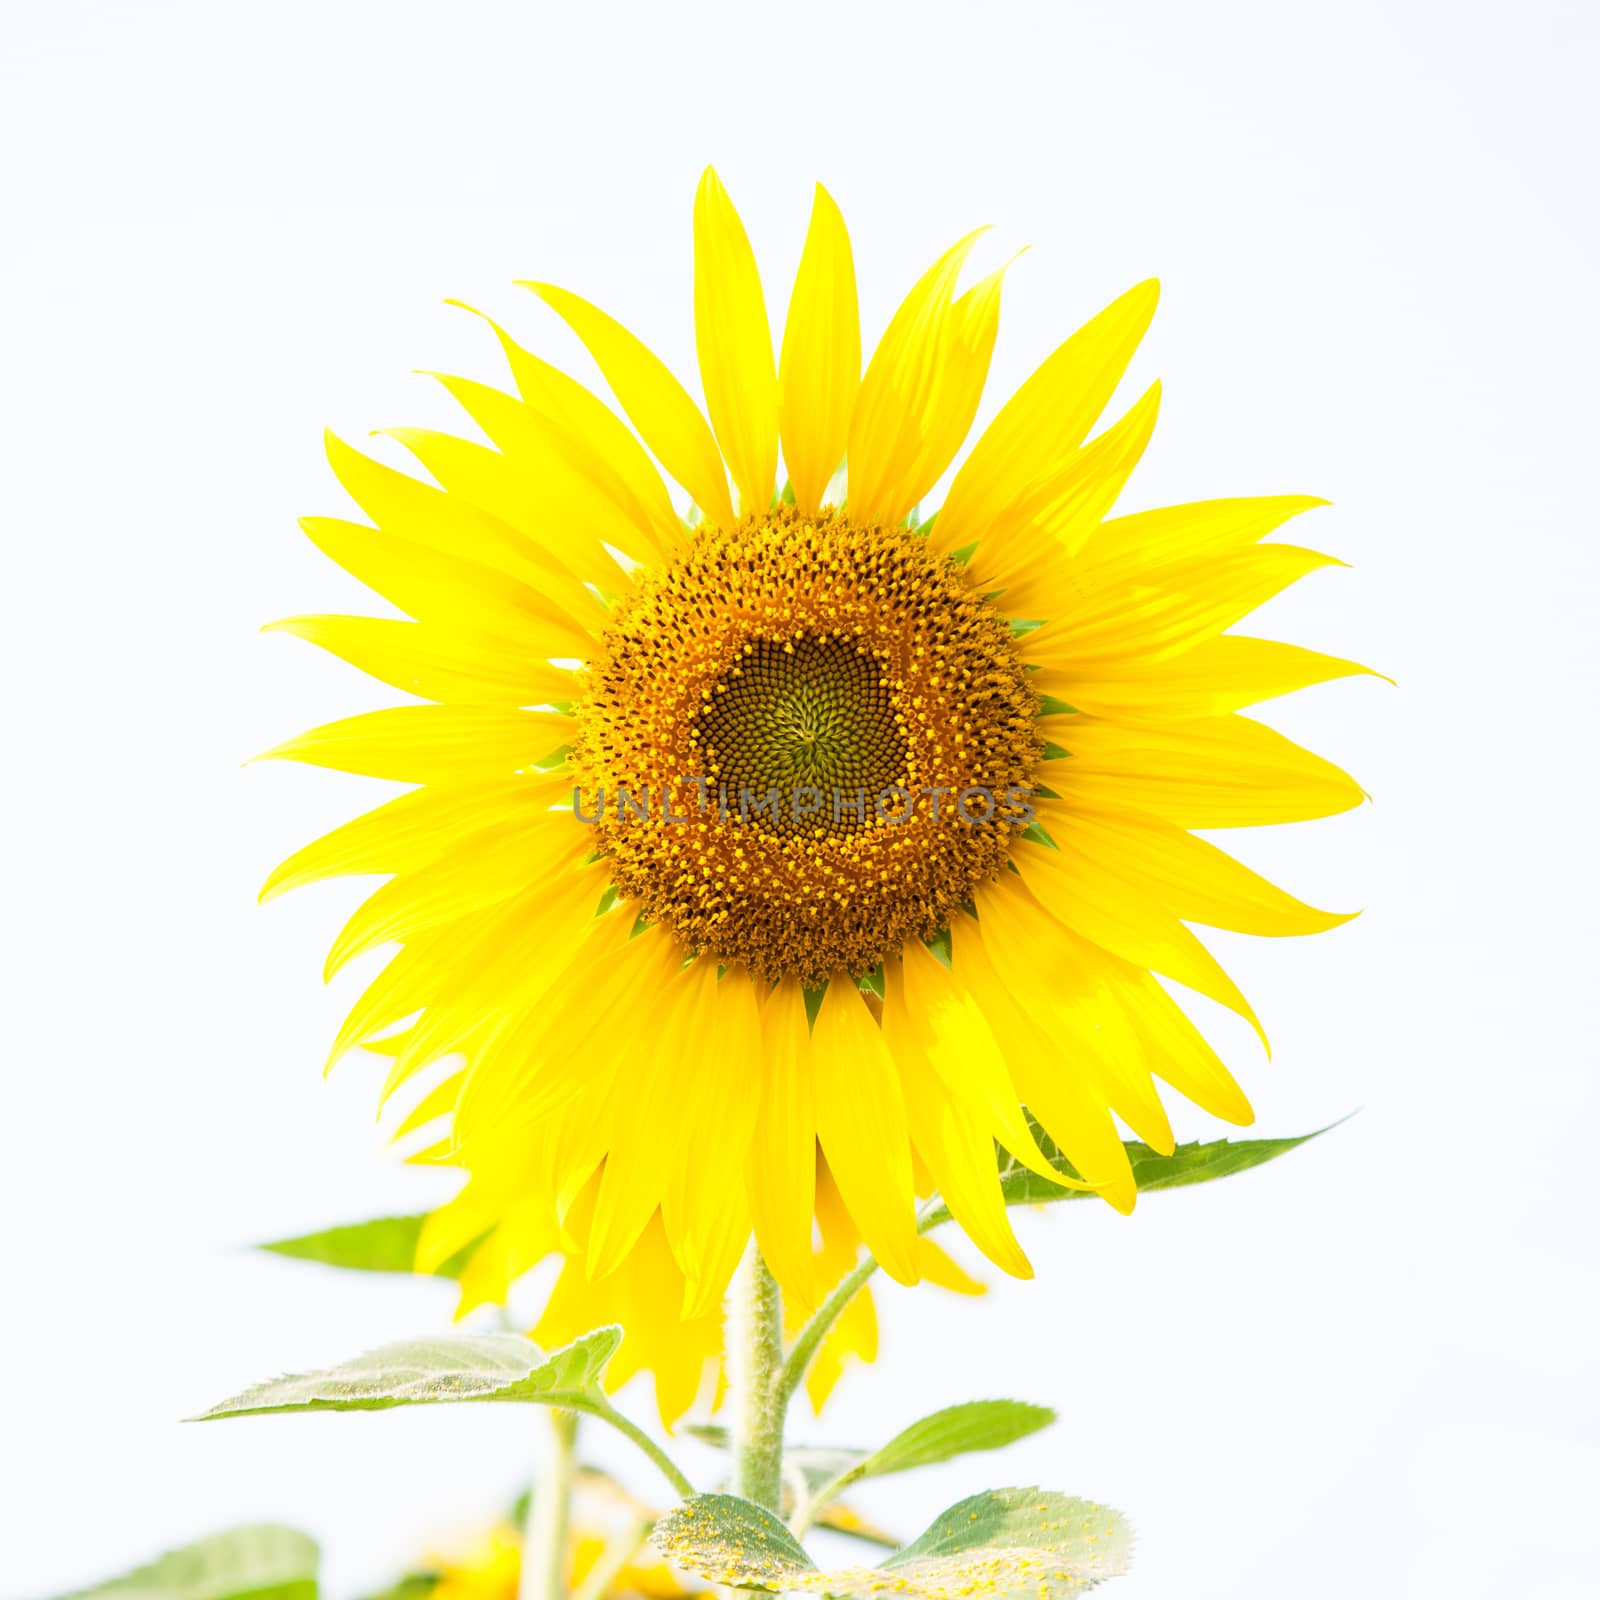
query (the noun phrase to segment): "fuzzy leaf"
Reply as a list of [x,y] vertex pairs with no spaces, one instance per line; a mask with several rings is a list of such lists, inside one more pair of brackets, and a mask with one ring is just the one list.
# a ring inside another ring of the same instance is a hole
[[905,1591],[932,1600],[955,1600],[956,1596],[1014,1597],[1018,1600],[1055,1600],[1077,1594],[1127,1570],[1131,1558],[1132,1532],[1122,1514],[1093,1503],[1032,1488],[986,1491],[962,1501],[939,1516],[924,1534],[885,1563],[883,1571],[908,1580]]
[[820,1572],[775,1515],[727,1494],[697,1497],[663,1519],[654,1535],[657,1548],[670,1562],[728,1587],[776,1592],[799,1591],[868,1600],[890,1593],[927,1600],[1066,1600],[1127,1569],[1132,1542],[1127,1523],[1118,1513],[1091,1503],[1032,1488],[987,1491],[952,1506],[918,1539],[876,1568],[856,1566]]
[[597,1401],[601,1374],[623,1337],[620,1327],[599,1328],[548,1356],[531,1341],[515,1333],[421,1339],[386,1346],[324,1371],[289,1375],[257,1385],[207,1410],[198,1420],[268,1413],[331,1410],[376,1410],[405,1405],[491,1401],[536,1402],[564,1407]]
[[803,1579],[818,1574],[814,1563],[778,1516],[741,1497],[721,1493],[696,1496],[664,1515],[657,1523],[650,1542],[668,1562],[728,1587],[779,1591],[801,1587]]
[[319,1553],[316,1543],[306,1535],[282,1525],[243,1525],[167,1553],[133,1572],[77,1593],[65,1600],[316,1600]]

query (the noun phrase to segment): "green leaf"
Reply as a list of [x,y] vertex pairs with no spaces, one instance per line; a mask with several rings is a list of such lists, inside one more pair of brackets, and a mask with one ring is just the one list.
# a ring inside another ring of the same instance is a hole
[[66,1600],[195,1600],[316,1600],[319,1553],[316,1543],[306,1535],[282,1525],[243,1525],[167,1553],[151,1563],[121,1577],[77,1593]]
[[883,1570],[909,1580],[909,1592],[933,1600],[952,1600],[961,1595],[1047,1600],[1075,1595],[1127,1570],[1131,1558],[1132,1532],[1122,1514],[1093,1503],[1034,1488],[989,1490],[951,1506],[913,1543],[887,1560]]
[[1052,1424],[1057,1414],[1048,1407],[1012,1400],[981,1400],[954,1405],[934,1412],[909,1426],[881,1447],[868,1455],[850,1474],[851,1481],[885,1475],[943,1462],[957,1455],[1000,1448]]
[[[350,1270],[414,1274],[417,1245],[428,1213],[421,1213],[337,1226],[308,1234],[264,1243],[256,1248],[284,1256]],[[474,1240],[436,1269],[434,1276],[458,1279],[478,1241]]]
[[661,1519],[653,1541],[668,1561],[727,1587],[775,1592],[795,1590],[872,1600],[888,1591],[917,1600],[1064,1600],[1128,1569],[1132,1534],[1119,1513],[1089,1502],[1031,1488],[987,1491],[952,1506],[918,1539],[876,1568],[860,1566],[820,1571],[775,1515],[729,1494],[697,1497]]
[[800,1580],[817,1573],[816,1566],[779,1517],[752,1502],[730,1494],[709,1494],[693,1497],[658,1520],[650,1542],[667,1561],[728,1587],[777,1591],[805,1586]]
[[[1140,1193],[1207,1182],[1260,1166],[1330,1130],[1326,1128],[1304,1135],[1276,1138],[1195,1142],[1177,1146],[1172,1155],[1163,1155],[1139,1141],[1123,1141]],[[1061,1188],[1017,1163],[1009,1154],[1000,1152],[1000,1183],[1006,1205],[1038,1204],[1093,1198],[1092,1191]],[[1029,1113],[1027,1121],[1048,1164],[1068,1178],[1079,1179],[1081,1175]],[[921,1220],[922,1232],[951,1220],[948,1209],[940,1205]]]
[[548,1356],[520,1334],[501,1334],[423,1339],[389,1345],[324,1371],[289,1375],[252,1387],[204,1412],[197,1420],[282,1412],[376,1410],[406,1405],[490,1401],[534,1402],[582,1409],[603,1402],[599,1387],[602,1373],[623,1337],[620,1327],[599,1328]]
[[[957,1404],[920,1419],[874,1452],[832,1450],[811,1453],[834,1464],[828,1476],[817,1478],[802,1465],[811,1500],[795,1530],[803,1533],[818,1513],[846,1489],[865,1478],[882,1476],[942,1462],[961,1454],[1000,1448],[1053,1423],[1057,1414],[1050,1408],[1012,1400],[987,1400]],[[786,1468],[796,1457],[793,1453],[784,1455]]]

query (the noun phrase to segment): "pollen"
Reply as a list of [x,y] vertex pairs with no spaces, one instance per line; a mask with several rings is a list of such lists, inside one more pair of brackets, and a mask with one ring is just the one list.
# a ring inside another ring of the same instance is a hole
[[818,982],[840,971],[864,975],[914,938],[932,938],[1007,862],[1010,840],[1031,814],[1026,800],[1044,750],[1035,725],[1039,705],[1005,621],[952,563],[911,530],[829,511],[811,518],[783,506],[726,528],[702,524],[671,563],[642,575],[615,610],[588,671],[571,767],[616,889],[695,954],[745,966],[757,976]]

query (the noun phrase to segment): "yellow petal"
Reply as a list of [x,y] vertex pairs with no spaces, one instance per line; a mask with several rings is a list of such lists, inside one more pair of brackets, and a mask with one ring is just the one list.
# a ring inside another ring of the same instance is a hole
[[498,1224],[501,1209],[486,1190],[469,1182],[454,1199],[429,1214],[419,1234],[415,1266],[418,1273],[431,1274],[474,1241],[481,1238]]
[[552,661],[479,636],[394,618],[358,616],[314,615],[288,618],[264,626],[263,631],[281,633],[308,641],[383,683],[419,697],[441,703],[530,707],[569,701],[577,696],[580,687],[571,670],[555,666]]
[[[1137,892],[1159,900],[1184,921],[1266,937],[1306,935],[1338,927],[1355,915],[1322,912],[1294,898],[1210,843],[1158,818],[1143,816],[1109,816],[1078,812],[1056,800],[1039,799],[1040,821],[1055,842],[1081,857],[1091,857]],[[1042,845],[1024,840],[1015,855],[1025,878]]]
[[928,492],[950,464],[968,434],[980,403],[998,331],[1001,291],[1007,266],[985,277],[957,299],[952,310],[941,381],[936,392],[936,402],[928,416],[921,448],[913,458],[900,494],[909,497],[908,510]]
[[437,1119],[451,1115],[459,1095],[463,1073],[457,1072],[447,1076],[422,1095],[394,1128],[390,1142],[396,1142],[426,1126]]
[[861,374],[861,347],[857,293],[851,246],[843,218],[831,196],[819,183],[785,325],[780,365],[780,412],[783,452],[797,506],[806,514],[815,513],[845,452]]
[[448,629],[474,629],[492,639],[516,643],[539,657],[586,655],[592,647],[594,634],[539,590],[499,572],[362,525],[331,518],[309,517],[300,520],[303,531],[324,554],[414,619]]
[[925,1237],[919,1240],[919,1258],[925,1280],[950,1292],[968,1296],[979,1296],[987,1293],[987,1286],[964,1270],[935,1239]]
[[1076,601],[1062,595],[1051,621],[1026,638],[1027,660],[1059,676],[1040,686],[1056,693],[1055,683],[1069,684],[1079,677],[1090,679],[1128,659],[1170,660],[1221,632],[1310,573],[1340,563],[1325,554],[1288,545],[1267,545],[1184,567],[1181,571],[1155,575],[1152,580],[1086,595]]
[[1289,644],[1224,633],[1202,641],[1177,656],[1101,662],[1071,675],[1070,693],[1062,680],[1062,697],[1087,714],[1127,720],[1217,717],[1317,684],[1354,675],[1383,676],[1356,663]]
[[436,986],[445,970],[440,959],[445,954],[445,941],[438,936],[421,938],[398,951],[365,989],[342,1021],[329,1052],[324,1071],[329,1071],[344,1055],[367,1039],[388,1031],[415,1013],[436,992]]
[[761,1019],[760,1107],[745,1175],[759,1245],[790,1304],[814,1310],[818,1299],[811,1248],[815,1193],[816,1151],[814,1094],[804,996],[797,981],[783,980],[768,998]]
[[[852,416],[848,445],[850,506],[855,512],[899,522],[937,477],[937,471],[923,483],[915,475],[937,450],[949,445],[946,463],[961,441],[947,437],[969,398],[964,389],[952,386],[951,351],[968,317],[953,304],[954,288],[965,261],[982,230],[975,230],[951,247],[915,285],[891,320],[867,368]],[[981,322],[965,330],[980,343],[984,331]],[[960,432],[971,425],[968,414]]]
[[756,261],[742,222],[714,168],[705,169],[694,203],[694,297],[697,353],[711,424],[739,492],[742,512],[767,510],[775,489],[778,446],[778,390],[771,335]]
[[1366,795],[1346,773],[1271,729],[1239,715],[1167,724],[1119,724],[1086,717],[1041,718],[1041,729],[1072,752],[1070,759],[1050,763],[1048,784],[1062,796],[1098,812],[1145,811],[1187,829],[1211,829],[1309,820],[1339,813],[1360,804]]
[[925,1066],[907,1072],[906,1110],[911,1137],[942,1199],[973,1242],[997,1265],[1015,1277],[1032,1278],[1033,1271],[1011,1228],[999,1183],[995,1144],[987,1129],[936,1072]]
[[[633,562],[656,560],[677,544],[682,528],[673,517],[673,531],[665,534],[647,506],[639,501],[611,463],[565,421],[489,385],[435,371],[432,375],[473,419],[500,453],[507,479],[520,494],[514,523],[571,572],[605,577],[611,570],[608,546],[624,552]],[[658,497],[666,501],[665,487],[656,474]]]
[[512,524],[501,521],[463,495],[453,494],[382,464],[358,452],[329,432],[324,436],[328,460],[343,487],[365,514],[385,532],[460,559],[491,567],[540,590],[561,603],[570,615],[603,618],[603,606],[570,574],[565,572]]
[[621,406],[665,470],[687,490],[700,510],[712,520],[730,526],[734,519],[723,462],[710,428],[686,391],[652,352],[623,326],[580,297],[547,284],[530,282],[527,286],[563,318],[589,350]]
[[1005,984],[988,949],[988,933],[980,921],[961,916],[951,928],[953,969],[978,1001],[987,1022],[1001,1044],[1026,1104],[1051,1137],[1097,1194],[1123,1213],[1131,1211],[1137,1196],[1131,1166],[1111,1116],[1110,1099],[1093,1058],[1071,1054],[1037,1025]]
[[1135,995],[1127,1010],[1149,1070],[1208,1113],[1241,1127],[1254,1121],[1254,1113],[1241,1088],[1189,1018],[1153,977],[1130,968],[1126,975],[1129,994]]
[[745,1187],[737,1178],[746,1166],[760,1107],[749,1081],[751,1063],[761,1059],[759,1013],[754,985],[741,969],[731,969],[719,979],[713,962],[695,962],[703,992],[700,1028],[691,1070],[681,1075],[675,1110],[685,1152],[663,1195],[662,1214],[673,1252],[685,1274],[684,1317],[704,1315],[719,1305],[751,1232],[751,1215]]
[[[878,1325],[870,1287],[854,1297],[822,1343],[807,1374],[806,1388],[814,1410],[818,1413],[851,1360],[874,1361],[878,1352]],[[819,1161],[816,1178],[816,1224],[821,1246],[817,1253],[818,1285],[821,1294],[829,1293],[859,1261],[861,1232],[842,1199],[836,1180],[825,1162]],[[791,1336],[799,1332],[797,1323],[788,1329]]]
[[851,1216],[885,1271],[902,1283],[914,1283],[918,1274],[912,1178],[904,1097],[894,1063],[876,1025],[848,974],[830,981],[813,1029],[810,1054],[814,1074],[818,1139]]
[[1171,1127],[1127,1019],[1120,987],[1125,963],[1062,922],[1054,904],[1047,908],[1016,873],[1003,873],[976,898],[983,942],[1003,983],[1084,1077],[1093,1081],[1094,1091],[1146,1141],[1165,1152],[1174,1145]]
[[461,843],[429,865],[400,874],[369,896],[344,925],[328,954],[323,977],[330,980],[347,962],[390,941],[403,941],[424,930],[469,915],[541,883],[551,873],[577,861],[587,850],[588,841],[580,837],[570,818],[557,815],[546,818],[543,827],[522,825]]
[[972,994],[919,940],[906,944],[899,960],[885,963],[886,994],[883,1023],[884,1036],[898,1062],[927,1062],[983,1119],[993,1137],[1023,1165],[1047,1180],[1062,1181],[1039,1151],[1023,1117],[1018,1094],[1002,1054]]
[[879,1340],[877,1316],[870,1288],[856,1295],[826,1335],[806,1375],[806,1389],[814,1414],[819,1414],[849,1364],[856,1360],[870,1362],[877,1358]]
[[693,1062],[704,1040],[710,974],[699,961],[686,971],[680,969],[681,951],[663,937],[642,972],[634,993],[652,1006],[652,1049],[649,1053],[633,1049],[623,1052],[613,1095],[608,1158],[595,1205],[586,1263],[591,1277],[602,1278],[615,1269],[634,1244],[650,1216],[676,1181],[687,1154],[696,1106],[686,1108],[680,1074],[662,1070],[663,1063]]
[[1106,521],[1093,531],[1077,558],[1085,576],[1102,585],[1114,578],[1179,561],[1228,554],[1258,542],[1296,515],[1327,505],[1326,501],[1310,496],[1264,496],[1231,498],[1163,507]]
[[1069,838],[1057,850],[1024,842],[1015,861],[1028,888],[1060,923],[1093,944],[1135,965],[1162,974],[1217,1001],[1251,1024],[1266,1045],[1263,1028],[1241,992],[1195,935],[1163,904]]
[[1083,441],[1117,387],[1154,313],[1160,287],[1154,278],[1135,286],[1058,347],[1011,398],[982,435],[952,483],[932,535],[935,548],[949,552],[979,541],[1000,516],[1037,481],[1057,471]]
[[389,708],[322,725],[267,751],[255,759],[287,759],[373,777],[413,783],[468,782],[510,777],[548,757],[571,733],[575,724],[567,715],[496,707],[418,705]]
[[466,307],[487,322],[498,338],[522,398],[538,414],[561,432],[564,454],[623,508],[631,507],[635,522],[651,537],[659,554],[670,552],[681,542],[682,529],[659,473],[636,438],[607,405],[582,384],[519,345],[496,322],[471,307]]
[[497,784],[446,789],[423,789],[407,792],[335,829],[291,855],[273,871],[259,893],[263,902],[297,887],[338,876],[390,874],[417,869],[436,861],[450,845],[519,819],[529,822],[552,795],[545,781],[523,778]]
[[1053,472],[1038,480],[990,524],[968,566],[974,583],[983,590],[1002,589],[1004,610],[1018,618],[1055,617],[1069,604],[1080,586],[1076,553],[1121,493],[1150,440],[1159,413],[1160,384],[1153,385],[1126,414]]

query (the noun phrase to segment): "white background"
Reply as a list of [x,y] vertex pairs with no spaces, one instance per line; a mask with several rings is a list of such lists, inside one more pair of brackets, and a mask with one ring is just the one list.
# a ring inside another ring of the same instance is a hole
[[1312,942],[1216,941],[1268,1022],[1275,1059],[1218,1025],[1271,1133],[1361,1114],[1311,1149],[1215,1189],[1152,1198],[1131,1221],[1081,1205],[1024,1221],[1040,1274],[975,1302],[884,1292],[885,1366],[852,1375],[812,1435],[872,1442],[940,1400],[1006,1391],[1059,1405],[1064,1422],[1000,1462],[974,1459],[861,1496],[903,1531],[987,1481],[1045,1482],[1126,1508],[1142,1535],[1126,1597],[1588,1595],[1597,1545],[1593,1082],[1594,490],[1593,8],[1578,4],[782,5],[117,5],[58,1],[9,6],[3,33],[3,394],[6,1052],[3,1586],[33,1597],[93,1579],[230,1520],[281,1517],[316,1532],[339,1600],[484,1517],[515,1490],[536,1437],[532,1415],[492,1408],[181,1427],[177,1421],[248,1381],[446,1323],[451,1291],[428,1281],[359,1279],[244,1254],[245,1241],[427,1203],[444,1192],[393,1160],[371,1118],[378,1068],[355,1060],[322,1084],[323,1049],[363,975],[321,989],[320,953],[354,898],[336,885],[257,911],[253,891],[274,861],[378,792],[358,779],[240,762],[294,730],[394,698],[258,623],[290,612],[349,609],[359,592],[295,531],[300,513],[345,514],[318,436],[450,416],[419,367],[499,378],[487,331],[441,299],[463,295],[563,360],[574,348],[514,278],[552,277],[612,308],[690,374],[690,198],[703,163],[716,161],[749,223],[776,310],[785,304],[815,178],[829,183],[853,227],[869,337],[931,256],[975,222],[994,222],[985,265],[1032,243],[1010,278],[989,409],[1074,325],[1139,277],[1160,273],[1166,298],[1129,386],[1163,376],[1168,401],[1129,505],[1226,493],[1313,491],[1335,500],[1303,534],[1352,561],[1274,606],[1270,631],[1371,662],[1398,679],[1329,685],[1273,712],[1280,725],[1353,769],[1376,802],[1344,818],[1247,841],[1247,857],[1314,901],[1368,913]]

